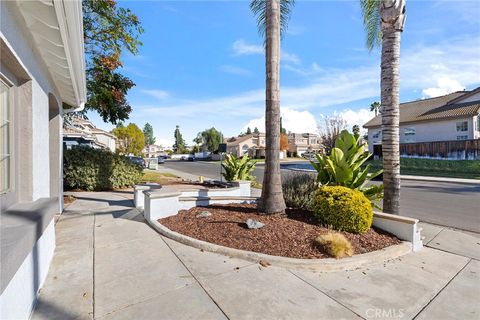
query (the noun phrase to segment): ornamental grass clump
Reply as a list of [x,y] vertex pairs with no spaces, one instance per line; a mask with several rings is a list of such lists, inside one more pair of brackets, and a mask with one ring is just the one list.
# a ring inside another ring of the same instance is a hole
[[370,201],[362,192],[341,186],[323,186],[316,191],[312,204],[312,209],[319,222],[328,226],[332,226],[335,230],[361,234],[367,232],[371,227],[373,219],[373,209]]
[[351,244],[347,238],[343,235],[339,233],[329,232],[325,234],[320,234],[314,241],[315,245],[319,247],[319,248],[330,256],[339,259],[344,257],[348,257],[353,255],[354,251]]

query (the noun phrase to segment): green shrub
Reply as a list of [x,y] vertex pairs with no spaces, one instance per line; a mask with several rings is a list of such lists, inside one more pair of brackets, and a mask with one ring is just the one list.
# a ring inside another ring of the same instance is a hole
[[317,172],[317,180],[322,185],[343,186],[363,192],[371,201],[373,206],[375,200],[383,199],[383,185],[372,185],[366,186],[369,181],[382,173],[381,169],[372,173],[370,171],[371,165],[361,166],[373,155],[366,150],[366,144],[361,144],[359,138],[344,129],[335,140],[335,146],[329,155],[316,155],[316,162],[311,161],[312,166]]
[[300,173],[292,173],[282,178],[282,186],[283,194],[287,207],[295,208],[310,209],[314,194],[317,188],[316,180],[314,175],[310,174]]
[[329,232],[325,234],[320,234],[314,241],[317,246],[326,253],[334,258],[339,259],[348,256],[352,256],[354,252],[351,244],[347,238],[343,235],[339,233]]
[[123,156],[115,154],[107,150],[95,149],[88,147],[76,147],[64,152],[64,184],[67,189],[79,189],[91,191],[111,190],[115,188],[120,188],[132,186],[140,180],[142,176],[142,167],[132,163],[129,159]]
[[255,161],[251,160],[246,154],[242,158],[238,158],[232,154],[227,154],[222,164],[224,172],[221,174],[224,176],[225,180],[230,182],[234,181],[249,180],[254,180],[254,178],[250,176],[250,172],[252,172],[255,168]]
[[320,222],[326,225],[332,226],[335,230],[357,233],[365,233],[371,226],[373,218],[373,210],[370,201],[362,192],[341,186],[323,186],[316,191],[312,204],[313,212]]

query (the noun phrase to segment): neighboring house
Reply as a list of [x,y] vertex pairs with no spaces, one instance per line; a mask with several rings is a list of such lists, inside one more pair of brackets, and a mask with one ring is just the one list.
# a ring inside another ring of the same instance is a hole
[[66,149],[70,149],[74,146],[79,145],[83,146],[84,145],[94,148],[108,149],[113,152],[115,152],[117,138],[113,134],[95,127],[93,123],[88,120],[74,117],[69,125],[65,124],[63,132],[63,142]]
[[160,145],[157,145],[153,144],[151,145],[145,146],[143,150],[142,149],[142,154],[147,158],[155,158],[159,156],[164,156],[166,155],[165,151],[166,151],[164,147]]
[[318,134],[308,133],[294,133],[288,132],[288,152],[292,154],[295,153],[300,156],[304,153],[308,151],[309,152],[319,152],[322,148]]
[[265,157],[265,133],[254,133],[250,134],[247,134],[243,136],[233,137],[224,140],[227,145],[227,153],[231,153],[238,157],[244,156],[245,154],[251,157],[256,158],[260,158]]
[[[37,0],[27,1],[0,1],[0,187],[0,225],[1,247],[0,268],[1,272],[0,319],[28,319],[36,302],[38,292],[45,280],[55,249],[54,215],[63,211],[62,157],[62,115],[67,112],[83,110],[86,94],[81,2],[69,0]],[[65,259],[76,259],[73,255]]]
[[[468,159],[480,157],[479,143],[480,133],[480,88],[470,91],[456,92],[443,96],[404,103],[400,104],[400,132],[401,156],[424,156],[431,157],[464,158]],[[382,131],[381,124],[381,115],[377,115],[363,126],[368,129],[368,137],[369,151],[381,156]]]

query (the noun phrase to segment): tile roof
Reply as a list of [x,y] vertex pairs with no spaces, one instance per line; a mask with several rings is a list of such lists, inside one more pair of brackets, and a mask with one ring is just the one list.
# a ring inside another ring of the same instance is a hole
[[[464,117],[477,115],[480,111],[480,100],[462,103],[454,103],[463,96],[468,96],[471,92],[460,91],[462,92],[456,92],[443,96],[427,99],[409,102],[400,104],[400,123],[437,120],[452,118]],[[365,128],[381,126],[381,115],[378,115],[363,125]]]

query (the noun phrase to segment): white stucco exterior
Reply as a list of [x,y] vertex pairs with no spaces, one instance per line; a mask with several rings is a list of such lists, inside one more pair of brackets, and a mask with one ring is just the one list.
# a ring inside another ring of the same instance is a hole
[[[476,118],[472,117],[470,118],[464,118],[449,120],[430,122],[422,122],[400,125],[400,143],[432,142],[433,141],[447,141],[472,139],[479,138],[480,133],[477,129],[477,126],[474,126]],[[368,133],[369,151],[373,153],[373,145],[381,144],[382,142],[381,127],[368,128]],[[457,123],[467,121],[467,131],[457,131]],[[408,132],[412,132],[411,128],[415,130],[415,135],[408,135]]]
[[63,207],[62,172],[62,105],[66,102],[72,109],[82,109],[86,98],[81,2],[77,1],[58,0],[42,1],[38,0],[26,1],[0,1],[0,40],[1,44],[0,67],[0,79],[5,88],[7,100],[2,100],[2,110],[7,110],[8,134],[6,145],[10,148],[1,150],[3,160],[4,150],[8,150],[8,169],[1,175],[8,174],[9,180],[0,192],[1,262],[2,275],[0,301],[1,319],[28,319],[35,304],[38,293],[45,279],[55,248],[54,214],[62,212]]

